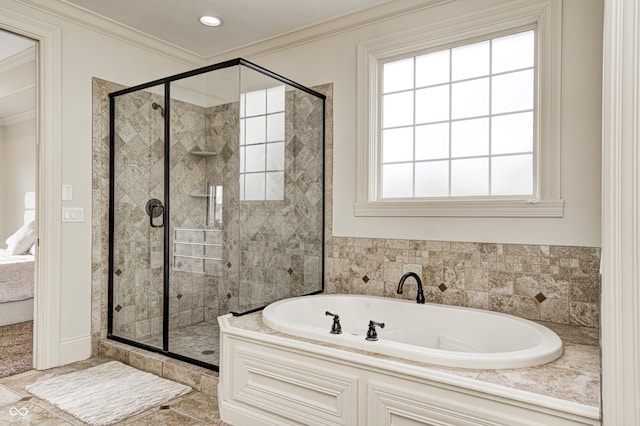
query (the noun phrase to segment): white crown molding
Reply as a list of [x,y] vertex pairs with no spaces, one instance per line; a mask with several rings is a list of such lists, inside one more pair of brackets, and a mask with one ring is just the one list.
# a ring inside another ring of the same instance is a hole
[[0,119],[0,126],[8,126],[18,124],[29,120],[33,120],[36,118],[36,114],[35,110],[31,110]]
[[404,0],[400,1],[392,1],[361,11],[355,12],[314,24],[253,43],[218,53],[207,58],[208,63],[218,62],[221,58],[228,58],[240,56],[250,58],[255,58],[267,55],[334,36],[363,27],[375,24],[406,15],[420,12],[456,0]]
[[11,56],[0,61],[0,75],[27,63],[35,61],[36,55],[35,46],[32,46]]
[[48,0],[13,0],[16,2],[43,12],[66,20],[75,24],[124,42],[191,66],[199,67],[204,65],[204,57],[195,53],[164,41],[145,33],[107,18],[63,0],[54,1]]

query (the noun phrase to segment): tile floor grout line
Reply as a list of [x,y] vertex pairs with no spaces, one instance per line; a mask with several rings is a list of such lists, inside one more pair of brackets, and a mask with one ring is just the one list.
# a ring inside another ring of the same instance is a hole
[[173,408],[174,407],[170,407],[169,410],[179,414],[187,417],[200,423],[205,424],[206,424],[203,420],[196,418],[190,415]]

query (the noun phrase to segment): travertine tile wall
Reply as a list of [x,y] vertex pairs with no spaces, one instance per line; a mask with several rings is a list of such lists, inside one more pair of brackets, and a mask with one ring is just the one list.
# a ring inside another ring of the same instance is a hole
[[108,256],[109,242],[108,237],[109,215],[109,104],[108,93],[121,89],[123,86],[93,77],[92,84],[92,116],[93,120],[92,133],[92,290],[92,352],[95,356],[98,352],[99,340],[106,338],[108,324],[107,320],[108,310],[107,306],[108,288]]
[[322,142],[322,103],[319,98],[295,89],[286,91],[285,102],[285,150],[284,201],[244,201],[240,203],[240,232],[241,258],[239,296],[241,311],[263,306],[277,300],[301,295],[321,289],[323,173],[322,164],[323,149]]
[[161,264],[162,253],[158,253],[156,248],[162,237],[158,230],[149,227],[146,218],[145,205],[150,198],[162,198],[162,170],[156,172],[163,156],[162,136],[163,120],[159,113],[152,111],[151,103],[161,101],[158,96],[145,92],[139,92],[119,99],[116,105],[116,126],[115,151],[116,161],[114,173],[116,203],[114,213],[114,329],[118,334],[131,338],[142,337],[150,334],[152,328],[159,329],[161,322],[161,294],[162,286],[154,276]]
[[[207,205],[207,199],[201,196],[207,192],[207,183],[212,180],[216,163],[212,157],[203,157],[191,154],[192,151],[209,151],[211,142],[207,138],[206,108],[172,98],[170,118],[171,123],[170,168],[170,248],[169,325],[171,330],[205,321],[214,322],[217,315],[216,305],[206,305],[207,295],[217,292],[215,277],[203,274],[214,261],[204,261],[207,247],[199,243],[211,242],[220,236],[215,230],[205,228]],[[194,256],[195,258],[173,256],[181,253]],[[158,252],[163,253],[162,243],[157,245]],[[160,333],[162,329],[152,330],[152,335]],[[159,187],[164,188],[164,182]]]
[[239,201],[238,181],[239,159],[238,132],[238,104],[228,104],[210,108],[207,113],[209,129],[214,146],[213,150],[220,153],[219,158],[217,182],[223,184],[223,239],[226,256],[223,262],[223,278],[218,282],[219,294],[219,312],[244,311],[263,306],[274,301],[319,290],[321,286],[322,224],[322,103],[315,97],[297,90],[287,90],[285,100],[285,179],[284,200],[258,201]]
[[[164,104],[162,97],[147,91],[140,91],[116,98],[115,181],[114,242],[114,334],[137,339],[160,333],[162,327],[163,228],[150,228],[145,206],[150,198],[164,199],[164,120],[161,111],[152,107],[153,103]],[[207,159],[189,154],[193,150],[205,150],[205,113],[204,108],[173,99],[171,103],[172,142],[170,147],[171,229],[176,231],[170,235],[170,267],[169,324],[170,330],[204,321],[205,299],[205,283],[202,260],[173,255],[202,255],[203,245],[180,244],[194,242],[191,238],[184,238],[180,229],[203,229],[207,200],[192,195],[205,193],[207,179],[210,174]],[[200,235],[205,231],[194,231]]]
[[326,292],[368,294],[396,298],[415,299],[417,287],[412,278],[406,281],[403,295],[396,294],[399,278],[406,272],[416,272],[422,279],[427,302],[486,309],[515,315],[523,318],[594,327],[599,327],[600,293],[599,264],[600,248],[511,244],[471,243],[332,237],[327,246]]
[[237,175],[239,167],[238,135],[239,105],[238,102],[209,107],[205,110],[207,150],[218,154],[209,159],[213,164],[210,182],[223,187],[222,225],[219,238],[222,245],[221,262],[217,265],[211,263],[210,267],[217,268],[206,277],[210,282],[205,297],[205,314],[208,321],[216,321],[217,316],[236,309],[237,303],[236,286],[238,274],[237,248],[238,230],[238,199],[235,195],[238,191],[238,180],[230,178]]

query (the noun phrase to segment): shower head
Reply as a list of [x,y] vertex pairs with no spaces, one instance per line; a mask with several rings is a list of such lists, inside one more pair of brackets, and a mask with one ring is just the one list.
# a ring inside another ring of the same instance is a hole
[[159,108],[161,116],[164,117],[164,110],[162,106],[155,102],[152,103],[152,107],[154,110],[158,110]]

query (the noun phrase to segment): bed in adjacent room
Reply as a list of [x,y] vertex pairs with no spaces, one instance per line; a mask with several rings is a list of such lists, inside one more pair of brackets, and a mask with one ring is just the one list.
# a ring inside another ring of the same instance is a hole
[[0,249],[0,326],[10,324],[32,320],[33,316],[34,276],[34,255],[30,254],[17,255],[13,255],[5,249]]
[[37,234],[35,227],[35,193],[29,191],[25,196],[25,202],[24,225],[6,240],[7,247],[0,250],[0,326],[33,320],[34,282],[35,277],[34,262],[35,258],[34,251]]

